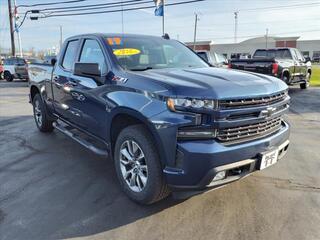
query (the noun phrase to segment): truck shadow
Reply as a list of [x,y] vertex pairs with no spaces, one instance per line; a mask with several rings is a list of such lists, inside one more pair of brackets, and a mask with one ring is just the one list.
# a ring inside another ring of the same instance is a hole
[[120,189],[114,169],[113,161],[96,155],[85,149],[77,143],[58,132],[50,134],[41,134],[35,127],[31,116],[22,116],[15,118],[2,119],[1,123],[4,131],[0,136],[0,142],[4,144],[0,148],[0,180],[7,190],[0,192],[0,223],[4,239],[59,239],[88,236],[109,231],[158,213],[181,202],[169,196],[166,200],[147,206],[142,206],[131,201]]

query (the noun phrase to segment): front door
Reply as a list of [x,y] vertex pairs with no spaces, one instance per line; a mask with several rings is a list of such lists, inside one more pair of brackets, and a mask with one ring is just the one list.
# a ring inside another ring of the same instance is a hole
[[[73,123],[82,129],[96,136],[104,138],[106,134],[105,129],[107,125],[106,121],[108,120],[105,99],[101,96],[100,92],[106,92],[103,89],[110,87],[108,84],[104,84],[100,81],[98,81],[91,77],[78,76],[70,73],[68,80],[67,87],[69,98],[70,99],[69,104],[70,107],[69,112],[71,112],[72,116],[71,122]],[[105,76],[107,71],[107,66],[105,57],[102,49],[97,39],[84,39],[81,44],[81,51],[75,62],[88,63],[98,63],[102,76]]]

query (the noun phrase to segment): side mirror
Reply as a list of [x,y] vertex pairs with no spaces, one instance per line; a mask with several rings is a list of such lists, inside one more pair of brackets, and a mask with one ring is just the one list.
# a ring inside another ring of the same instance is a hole
[[306,56],[305,59],[306,64],[307,62],[311,61],[310,57]]
[[84,76],[89,77],[87,76],[97,77],[101,77],[101,72],[99,68],[99,64],[97,63],[82,63],[76,62],[74,66],[74,75],[80,76]]
[[51,61],[51,65],[54,66],[56,64],[57,60],[56,58],[52,58]]

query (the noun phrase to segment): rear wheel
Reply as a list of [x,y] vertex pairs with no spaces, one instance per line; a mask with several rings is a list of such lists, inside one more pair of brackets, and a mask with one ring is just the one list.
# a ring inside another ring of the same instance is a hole
[[36,94],[33,99],[33,108],[34,118],[38,129],[42,132],[52,132],[54,128],[53,127],[53,121],[50,121],[48,116],[46,112],[45,106],[40,95],[38,94]]
[[289,77],[287,73],[284,73],[281,79],[287,84],[289,84]]
[[114,158],[116,171],[121,187],[128,197],[137,202],[143,204],[150,204],[158,201],[168,196],[169,191],[162,172],[159,156],[151,135],[144,127],[143,125],[133,125],[128,127],[127,127],[121,131],[116,141]]
[[306,76],[306,81],[305,82],[300,84],[300,88],[303,89],[307,89],[309,86],[309,84],[311,76],[310,72],[308,72]]
[[5,71],[4,74],[4,79],[9,82],[13,81],[13,76],[9,71]]

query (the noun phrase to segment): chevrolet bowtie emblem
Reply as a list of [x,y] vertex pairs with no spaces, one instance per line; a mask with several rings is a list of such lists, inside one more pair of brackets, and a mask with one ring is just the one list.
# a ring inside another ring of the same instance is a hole
[[277,109],[274,107],[268,107],[267,109],[263,110],[260,112],[260,116],[263,117],[267,118],[271,116],[272,116],[273,113],[276,112]]

